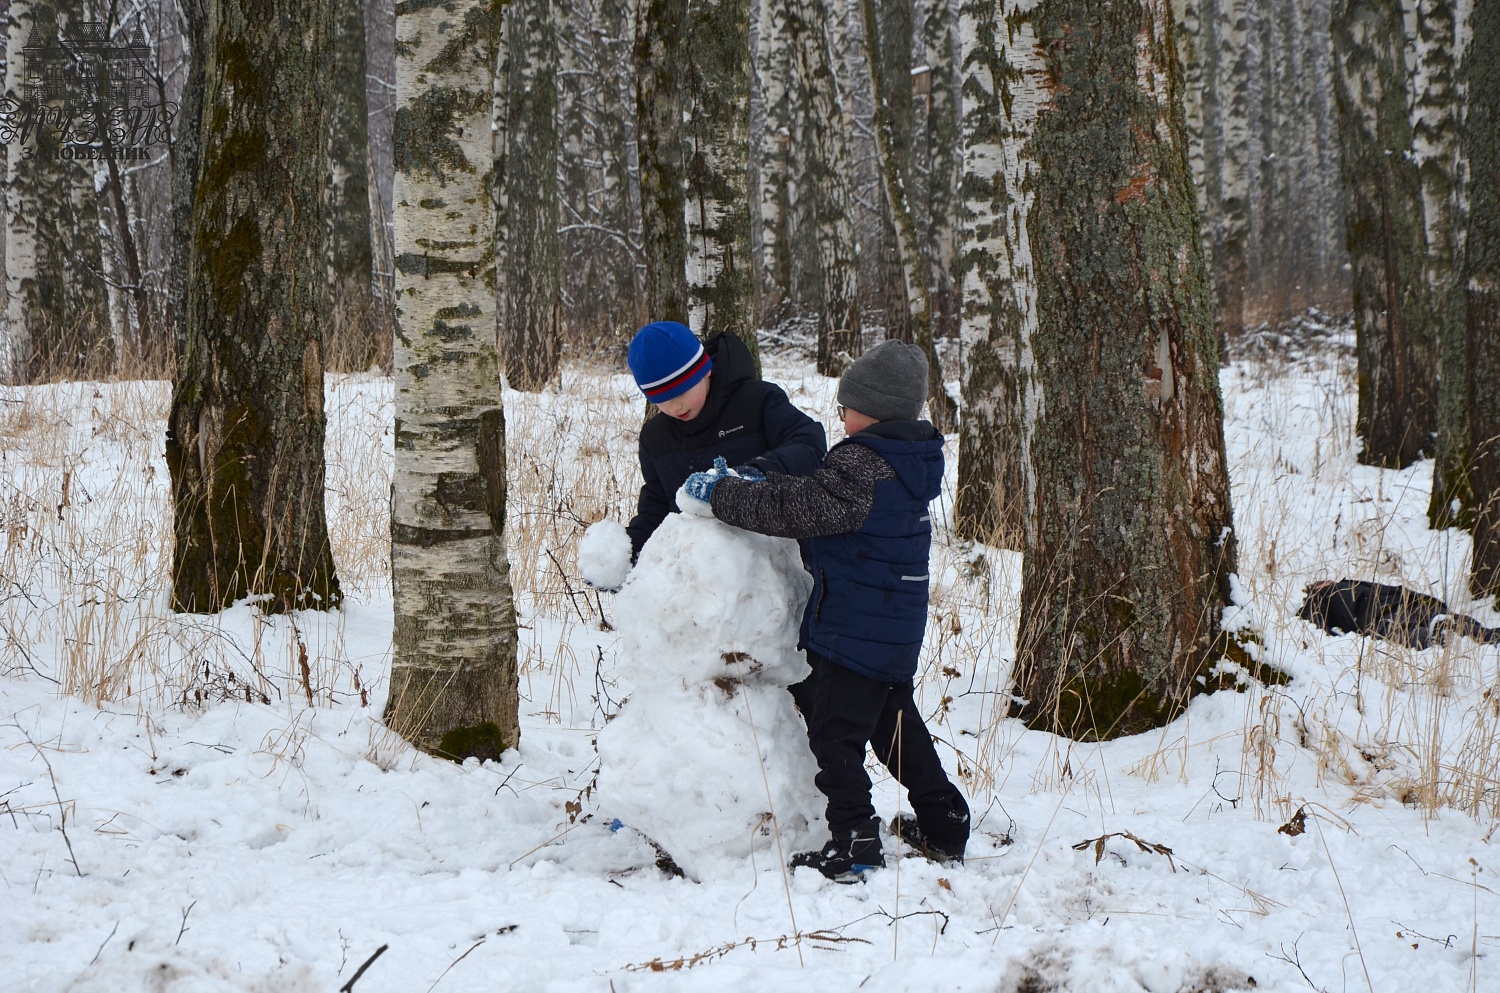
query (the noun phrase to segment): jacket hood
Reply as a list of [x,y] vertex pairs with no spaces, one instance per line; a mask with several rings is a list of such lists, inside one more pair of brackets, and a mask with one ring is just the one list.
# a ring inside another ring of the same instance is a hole
[[747,346],[733,334],[722,332],[705,341],[705,349],[712,363],[710,391],[702,412],[688,425],[706,425],[715,423],[738,385],[756,378],[754,363]]
[[865,445],[880,454],[891,466],[900,481],[917,499],[931,501],[940,495],[944,466],[943,449],[944,439],[928,421],[881,421],[847,439]]

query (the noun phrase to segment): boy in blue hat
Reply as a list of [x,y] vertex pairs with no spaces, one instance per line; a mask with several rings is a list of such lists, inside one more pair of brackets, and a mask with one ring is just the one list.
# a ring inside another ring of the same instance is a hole
[[828,449],[823,427],[793,405],[782,388],[757,378],[749,349],[733,334],[721,333],[702,343],[685,324],[661,320],[641,327],[630,343],[627,362],[643,394],[664,416],[651,417],[640,432],[639,455],[643,480],[636,515],[627,526],[632,561],[669,512],[676,511],[675,494],[689,474],[710,468],[717,456],[725,459],[728,465],[748,470],[802,476],[816,471]]
[[917,347],[888,339],[855,361],[843,376],[837,394],[847,439],[833,447],[816,473],[799,479],[772,471],[759,481],[716,472],[697,472],[685,482],[686,497],[702,503],[693,510],[757,533],[800,539],[814,584],[803,618],[800,643],[811,666],[811,700],[798,699],[808,720],[810,744],[819,768],[815,783],[827,798],[826,818],[832,839],[820,850],[794,855],[790,865],[810,867],[837,881],[848,882],[885,862],[864,759],[867,745],[908,791],[914,816],[899,818],[891,828],[914,848],[939,862],[961,862],[970,832],[970,814],[965,798],[946,775],[913,697],[915,671],[927,620],[931,523],[928,503],[939,495],[943,472],[942,437],[920,414],[927,392],[927,359]]

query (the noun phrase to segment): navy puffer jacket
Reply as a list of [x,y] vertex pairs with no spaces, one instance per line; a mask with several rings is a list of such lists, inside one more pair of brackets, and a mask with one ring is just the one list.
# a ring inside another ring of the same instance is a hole
[[877,481],[870,513],[857,531],[808,539],[804,555],[815,584],[802,625],[802,646],[863,675],[883,681],[903,681],[914,677],[926,624],[929,588],[929,557],[932,529],[928,503],[939,495],[944,466],[941,435],[922,441],[906,441],[864,432],[843,443],[869,446],[889,464],[896,478]]

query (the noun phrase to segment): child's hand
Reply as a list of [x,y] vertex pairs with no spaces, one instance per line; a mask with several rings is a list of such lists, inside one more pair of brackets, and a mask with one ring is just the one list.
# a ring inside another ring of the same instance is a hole
[[[687,498],[687,502],[679,500],[679,504],[685,512],[693,512],[696,516],[712,516],[711,505],[712,491],[727,474],[711,471],[694,473],[688,476],[679,492]],[[697,503],[702,505],[706,509],[706,513],[695,507],[689,511],[687,503]]]
[[765,480],[765,475],[752,467],[729,468],[724,457],[716,457],[712,469],[689,475],[677,494],[678,507],[687,515],[701,517],[712,517],[711,497],[714,489],[720,481],[731,476],[750,482],[760,482]]

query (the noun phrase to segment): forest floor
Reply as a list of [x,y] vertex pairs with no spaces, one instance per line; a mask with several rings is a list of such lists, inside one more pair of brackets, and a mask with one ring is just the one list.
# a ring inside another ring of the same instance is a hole
[[[755,845],[694,881],[660,872],[655,851],[634,831],[611,831],[611,799],[596,788],[598,730],[623,704],[612,596],[585,590],[575,573],[575,544],[588,522],[630,511],[641,402],[628,377],[570,367],[547,394],[507,394],[512,564],[522,624],[522,740],[502,761],[457,765],[418,754],[380,725],[392,643],[387,522],[393,388],[388,378],[329,377],[329,517],[346,599],[339,611],[264,618],[248,603],[209,617],[168,611],[170,514],[162,442],[169,388],[163,383],[75,383],[0,391],[0,991],[435,991],[482,987],[559,991],[719,990],[932,991],[1500,990],[1500,650],[1463,640],[1420,651],[1357,636],[1332,637],[1295,618],[1306,582],[1347,577],[1405,583],[1494,625],[1498,616],[1466,596],[1467,537],[1426,528],[1430,465],[1390,472],[1357,465],[1349,334],[1329,326],[1308,346],[1241,351],[1222,374],[1240,568],[1228,626],[1254,634],[1261,659],[1290,674],[1290,683],[1201,696],[1168,728],[1104,744],[1073,744],[1004,718],[1020,587],[1019,555],[956,541],[947,529],[956,444],[941,505],[919,699],[948,767],[972,799],[976,832],[962,867],[902,858],[853,887],[783,870],[772,846]],[[832,382],[773,356],[766,371],[836,437]],[[889,818],[904,801],[875,767],[877,808]],[[716,775],[713,741],[681,759]]]

